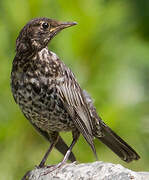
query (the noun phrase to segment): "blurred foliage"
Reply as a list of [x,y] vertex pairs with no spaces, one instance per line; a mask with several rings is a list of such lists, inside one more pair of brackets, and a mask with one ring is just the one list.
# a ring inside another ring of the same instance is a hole
[[[21,0],[23,1],[15,0],[12,2],[8,0],[1,0],[0,3],[0,156],[1,160],[0,167],[0,179],[8,179],[6,180],[20,179],[26,171],[32,168],[39,163],[49,145],[33,128],[30,124],[24,117],[13,99],[10,88],[10,76],[12,61],[15,55],[15,40],[20,30],[31,18],[38,17],[48,17],[66,21],[77,21],[78,25],[66,30],[62,32],[50,43],[49,48],[58,54],[61,59],[72,69],[76,76],[82,87],[88,91],[95,100],[95,104],[98,112],[107,124],[130,144],[140,154],[141,158],[138,162],[127,164],[123,162],[112,152],[106,147],[96,140],[95,141],[98,155],[100,160],[115,163],[119,163],[134,170],[141,171],[149,171],[149,165],[149,95],[149,2],[145,0],[124,0],[126,1],[118,0],[85,0],[67,1],[59,0],[55,1],[49,0]],[[73,149],[79,162],[87,162],[95,160],[90,148],[82,137]],[[57,163],[62,159],[62,155],[55,150],[49,156],[48,163]],[[62,134],[69,145],[71,142],[71,133]]]

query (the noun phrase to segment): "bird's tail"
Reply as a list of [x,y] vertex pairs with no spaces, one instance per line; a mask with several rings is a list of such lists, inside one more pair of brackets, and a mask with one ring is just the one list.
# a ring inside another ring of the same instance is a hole
[[86,102],[89,108],[90,112],[91,115],[94,120],[92,121],[95,122],[95,129],[93,132],[94,136],[97,138],[107,146],[115,153],[124,161],[129,163],[130,162],[134,160],[136,160],[140,159],[140,156],[136,153],[134,149],[132,148],[121,138],[107,126],[97,114],[96,109],[93,104],[93,102],[89,94],[88,94],[84,89],[83,94],[86,100]]
[[104,136],[100,136],[96,135],[94,136],[96,137],[103,143],[107,146],[115,153],[124,161],[128,163],[132,161],[133,160],[137,160],[141,157],[135,152],[136,151],[132,148],[121,138],[107,126],[103,121],[99,120],[100,124],[101,131],[103,135]]

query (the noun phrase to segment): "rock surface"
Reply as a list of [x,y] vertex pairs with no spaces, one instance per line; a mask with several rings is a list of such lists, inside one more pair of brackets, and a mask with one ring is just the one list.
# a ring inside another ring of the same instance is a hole
[[53,167],[47,168],[48,167],[38,169],[38,168],[33,169],[33,170],[28,172],[22,179],[23,180],[149,180],[149,172],[135,172],[124,167],[118,164],[106,163],[102,162],[98,162],[82,164],[77,164],[73,163],[69,164],[66,164],[59,168],[52,171]]

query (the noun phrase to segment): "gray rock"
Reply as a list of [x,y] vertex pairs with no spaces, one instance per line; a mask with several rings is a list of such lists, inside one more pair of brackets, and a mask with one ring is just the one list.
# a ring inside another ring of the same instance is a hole
[[128,169],[118,164],[106,163],[98,161],[98,162],[82,164],[70,163],[72,164],[66,164],[59,168],[54,170],[52,166],[48,168],[47,167],[38,169],[37,167],[33,170],[27,173],[22,180],[149,180],[149,172],[136,172]]

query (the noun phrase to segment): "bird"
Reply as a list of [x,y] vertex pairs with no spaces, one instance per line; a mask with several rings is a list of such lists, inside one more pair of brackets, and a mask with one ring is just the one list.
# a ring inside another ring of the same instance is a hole
[[[48,49],[48,46],[53,38],[64,29],[76,25],[76,22],[64,22],[44,17],[40,18],[35,18],[29,21],[21,30],[16,40],[16,54],[12,63],[11,80],[11,89],[15,101],[19,106],[22,112],[38,132],[46,138],[50,143],[49,147],[41,161],[38,167],[40,168],[45,166],[45,163],[50,153],[54,147],[64,155],[64,157],[57,167],[61,167],[68,159],[72,162],[76,161],[76,158],[72,151],[74,146],[78,140],[80,135],[83,136],[91,148],[97,161],[98,159],[94,142],[95,137],[109,148],[124,161],[128,163],[134,160],[140,159],[140,157],[135,150],[120,137],[107,125],[104,122],[98,114],[91,97],[87,92],[81,88],[75,76],[69,67],[66,66],[56,54]],[[69,147],[67,145],[60,135],[60,132],[72,132],[72,141]]]

